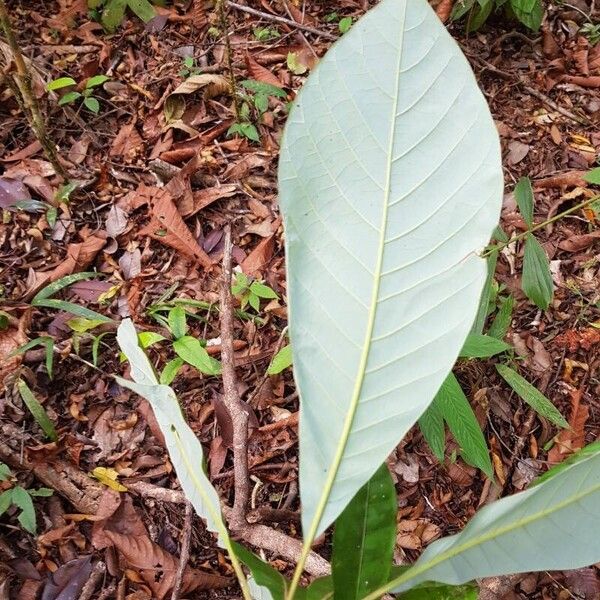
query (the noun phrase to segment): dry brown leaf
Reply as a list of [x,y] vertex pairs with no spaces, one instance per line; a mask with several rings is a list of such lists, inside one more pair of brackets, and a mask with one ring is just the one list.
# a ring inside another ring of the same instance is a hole
[[128,157],[132,155],[138,147],[142,145],[143,141],[135,128],[135,119],[121,127],[111,146],[109,154],[111,157],[118,156]]
[[34,155],[42,149],[41,143],[39,141],[35,141],[30,144],[24,148],[13,153],[8,156],[4,157],[0,157],[0,162],[17,162],[30,157]]
[[560,242],[559,244],[559,248],[568,252],[577,252],[587,248],[600,238],[600,231],[596,231],[586,234],[572,236],[567,239]]
[[206,98],[211,98],[221,94],[229,93],[230,88],[229,83],[226,77],[217,74],[203,73],[205,74],[192,75],[179,85],[171,94],[191,94],[201,89],[205,88],[204,94]]
[[270,71],[257,62],[249,53],[245,53],[245,62],[248,73],[251,79],[272,85],[279,88],[283,88],[281,81]]
[[237,186],[233,184],[228,184],[200,190],[193,192],[193,202],[191,210],[182,215],[188,217],[193,215],[214,202],[220,199],[232,197],[237,193]]
[[264,238],[244,260],[240,265],[244,273],[251,276],[263,270],[267,266],[273,255],[275,244],[275,233],[269,237]]
[[[105,531],[106,535],[131,567],[137,570],[158,600],[163,600],[173,586],[179,563],[178,559],[150,540],[148,536],[134,536],[124,535],[111,531]],[[186,568],[184,575],[182,590],[183,594],[199,589],[219,589],[227,587],[231,584],[231,580],[226,577],[202,572],[196,569]]]
[[70,244],[67,250],[67,255],[63,261],[52,271],[46,274],[45,282],[52,282],[71,274],[85,270],[93,261],[97,255],[106,243],[106,234],[103,232],[97,232],[86,237],[83,242],[79,243]]
[[179,213],[169,193],[163,189],[155,188],[155,194],[151,202],[152,217],[150,223],[140,231],[140,235],[148,235],[158,241],[179,251],[189,257],[195,259],[203,266],[207,268],[212,265],[212,261],[199,245]]
[[436,9],[436,13],[439,18],[442,22],[442,23],[446,23],[449,18],[453,8],[454,0],[442,0],[439,4]]
[[580,449],[585,445],[585,426],[589,417],[589,406],[581,403],[583,393],[583,389],[577,389],[570,392],[571,398],[571,412],[569,420],[570,429],[566,429],[560,432],[556,438],[556,442],[547,455],[549,463],[560,463],[568,456]]
[[29,325],[30,317],[30,311],[26,311],[18,321],[11,318],[7,329],[0,330],[0,388],[6,377],[16,371],[23,359],[23,355],[21,354],[8,358],[11,353],[28,341],[26,331]]

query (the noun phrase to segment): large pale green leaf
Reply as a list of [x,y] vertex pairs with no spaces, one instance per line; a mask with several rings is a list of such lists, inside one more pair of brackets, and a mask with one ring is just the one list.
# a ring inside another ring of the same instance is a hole
[[387,466],[383,464],[369,481],[359,491],[336,521],[333,540],[332,570],[335,600],[360,600],[366,595],[387,581],[392,563],[396,534],[396,516],[397,506],[396,491]]
[[305,542],[327,529],[428,406],[449,371],[474,320],[486,274],[486,262],[475,253],[486,244],[498,218],[502,194],[502,176],[498,138],[489,110],[462,53],[425,0],[383,0],[340,39],[309,77],[290,116],[283,139],[279,175],[281,209],[285,218],[291,331],[295,374],[301,397],[300,479]]
[[596,451],[526,491],[498,501],[480,510],[460,534],[444,538],[432,544],[415,565],[391,582],[365,598],[365,600],[376,600],[386,591],[403,592],[425,581],[436,581],[451,584],[461,584],[477,578],[527,571],[549,571],[580,568],[600,561],[600,544],[596,524],[600,518],[600,452]]
[[[204,467],[203,449],[198,439],[185,420],[175,393],[169,386],[159,384],[155,373],[146,355],[139,345],[138,335],[131,320],[127,319],[120,324],[117,333],[117,342],[130,364],[133,382],[120,377],[116,378],[119,384],[144,397],[150,404],[165,440],[169,455],[182,488],[198,515],[204,519],[209,530],[218,534],[219,544],[228,550],[239,579],[242,571],[236,558],[222,517],[219,498],[216,491],[205,474]],[[245,590],[245,597],[249,597],[249,592]],[[246,584],[242,576],[240,583]]]

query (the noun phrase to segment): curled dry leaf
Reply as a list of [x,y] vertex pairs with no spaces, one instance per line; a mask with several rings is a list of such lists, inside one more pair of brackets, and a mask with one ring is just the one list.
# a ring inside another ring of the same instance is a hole
[[67,250],[67,255],[63,261],[52,271],[46,275],[46,283],[55,281],[67,275],[85,270],[93,261],[102,248],[106,245],[106,236],[105,232],[98,232],[93,234],[89,234],[82,242],[70,244]]
[[573,453],[581,449],[585,444],[585,426],[589,417],[589,406],[581,403],[583,393],[583,389],[578,389],[570,391],[571,399],[571,412],[569,420],[570,429],[563,429],[556,438],[556,442],[547,455],[549,463],[560,463],[567,457]]
[[42,600],[76,600],[85,584],[89,578],[92,570],[92,563],[91,556],[87,556],[72,560],[59,567],[55,572],[50,574],[42,595]]
[[188,78],[183,82],[173,91],[171,95],[182,94],[191,94],[201,89],[204,89],[204,97],[208,99],[219,95],[229,93],[230,88],[228,80],[224,76],[216,74],[204,73],[205,74],[194,75]]

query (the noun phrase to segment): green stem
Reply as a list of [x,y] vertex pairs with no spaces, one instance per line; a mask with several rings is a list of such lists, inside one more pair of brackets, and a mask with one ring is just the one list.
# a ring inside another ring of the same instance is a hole
[[486,251],[481,254],[481,258],[485,258],[493,253],[501,250],[509,245],[526,237],[530,234],[555,222],[560,219],[585,207],[600,199],[600,195],[596,195],[548,219],[530,228],[526,231],[511,238],[506,242],[488,247]]

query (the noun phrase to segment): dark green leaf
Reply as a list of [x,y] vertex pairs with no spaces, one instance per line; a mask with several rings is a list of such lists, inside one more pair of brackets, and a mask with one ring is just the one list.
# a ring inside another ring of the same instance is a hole
[[529,234],[525,245],[523,266],[522,287],[524,294],[541,309],[546,310],[552,300],[554,287],[548,259],[545,251],[534,236]]
[[86,107],[87,108],[92,112],[96,114],[98,114],[100,107],[99,101],[96,98],[92,97],[86,97],[83,102]]
[[31,304],[38,307],[50,308],[64,311],[84,318],[101,320],[103,322],[111,322],[113,320],[97,312],[82,306],[66,301],[51,298],[39,300],[34,303]]
[[237,542],[232,541],[232,547],[238,559],[248,567],[256,583],[267,588],[271,594],[274,600],[283,600],[286,592],[287,586],[286,580],[281,573],[255,555]]
[[459,356],[465,358],[487,358],[495,355],[510,349],[511,346],[497,338],[487,335],[470,333],[466,340]]
[[50,440],[55,441],[58,439],[54,425],[48,416],[45,410],[34,395],[26,383],[20,378],[17,383],[18,390],[25,404],[38,424]]
[[420,429],[427,443],[440,463],[444,461],[445,447],[445,429],[443,417],[436,405],[431,404],[418,421]]
[[461,454],[466,462],[482,470],[489,478],[493,480],[493,470],[486,441],[470,404],[454,374],[450,373],[442,385],[433,401],[432,405],[436,407],[447,423],[451,432],[461,449]]
[[542,22],[544,10],[541,0],[511,0],[511,7],[519,21],[534,32],[538,31]]
[[487,260],[487,278],[484,285],[478,310],[471,332],[475,334],[482,334],[488,314],[489,313],[490,297],[494,281],[494,275],[498,258],[498,251],[492,251]]
[[474,11],[471,13],[467,22],[467,32],[473,32],[479,29],[486,21],[491,13],[493,8],[493,4],[492,0],[485,0],[485,2],[482,6],[481,0],[475,7]]
[[334,588],[334,598],[341,600],[359,600],[386,582],[392,562],[396,533],[396,517],[397,503],[395,489],[387,465],[383,464],[366,485],[361,488],[336,521],[333,539],[332,569]]
[[479,590],[476,585],[465,585],[455,586],[439,584],[437,585],[434,584],[430,587],[425,584],[407,592],[403,593],[400,597],[401,600],[477,600]]
[[529,177],[521,177],[517,183],[514,190],[514,196],[522,216],[529,227],[531,228],[533,224],[534,208],[534,197],[532,185]]
[[559,427],[568,428],[568,423],[551,401],[512,368],[506,365],[497,364],[496,369],[502,377],[517,394],[532,408],[539,414],[547,419],[551,422]]
[[501,304],[500,308],[491,325],[488,332],[489,336],[496,338],[500,340],[504,338],[508,332],[512,319],[512,314],[515,302],[514,297],[511,295],[504,299]]
[[210,356],[206,350],[195,337],[188,336],[184,336],[173,342],[173,348],[177,355],[189,364],[193,366],[203,373],[211,375],[217,375],[221,373],[221,366],[220,362]]
[[101,21],[107,31],[112,32],[116,30],[123,20],[125,15],[125,11],[127,6],[127,0],[108,0],[108,2],[103,9]]
[[184,363],[183,359],[177,357],[168,362],[163,369],[160,375],[160,383],[164,385],[170,385],[173,381],[177,375]]
[[153,7],[148,0],[127,0],[129,7],[140,19],[146,23],[156,16],[156,13]]

